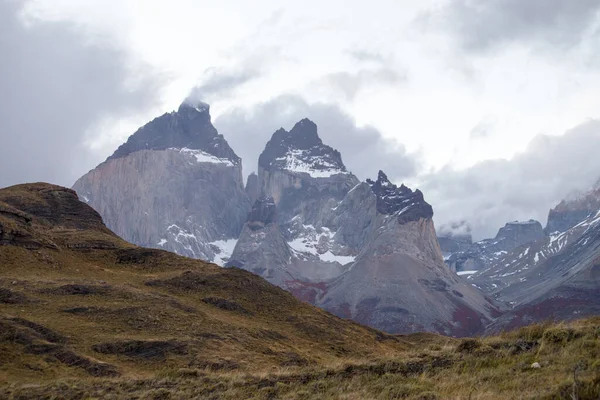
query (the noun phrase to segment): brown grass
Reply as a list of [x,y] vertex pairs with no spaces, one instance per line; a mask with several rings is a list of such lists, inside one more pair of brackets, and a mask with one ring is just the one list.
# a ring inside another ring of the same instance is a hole
[[[235,269],[225,269],[158,250],[142,249],[123,242],[100,224],[93,210],[71,198],[73,194],[49,185],[26,185],[0,192],[0,237],[9,230],[19,235],[4,235],[5,246],[0,245],[0,399],[101,398],[180,399],[196,398],[315,399],[329,398],[350,399],[481,399],[558,398],[600,399],[600,318],[567,324],[539,324],[493,337],[458,340],[427,333],[393,337],[339,318],[295,299],[288,293],[247,272]],[[50,203],[64,219],[64,224],[47,216]],[[533,362],[540,362],[541,369],[530,368]]]

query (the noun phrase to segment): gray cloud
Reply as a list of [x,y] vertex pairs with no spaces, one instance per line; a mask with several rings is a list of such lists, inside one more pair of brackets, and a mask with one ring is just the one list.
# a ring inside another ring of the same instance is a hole
[[283,95],[256,106],[249,110],[234,109],[216,119],[215,126],[225,137],[244,162],[245,172],[256,170],[258,157],[267,142],[275,131],[281,127],[289,130],[297,122],[303,118],[308,118],[314,121],[318,126],[320,136],[325,143],[339,150],[347,167],[361,179],[375,177],[379,169],[386,171],[390,178],[398,181],[416,174],[419,163],[418,155],[408,154],[402,144],[384,138],[378,130],[371,126],[357,127],[355,121],[336,105],[319,103],[311,105],[297,95]]
[[202,83],[193,89],[188,97],[190,98],[204,101],[205,100],[211,98],[228,96],[237,88],[261,76],[261,72],[255,68],[250,68],[245,70],[233,71],[228,71],[218,68],[210,68],[205,73],[206,77]]
[[480,139],[484,139],[490,137],[493,133],[494,129],[496,126],[496,122],[492,119],[488,118],[484,118],[476,125],[473,128],[470,132],[470,139],[475,140]]
[[358,49],[354,48],[356,49],[352,49],[345,51],[353,60],[361,62],[366,62],[385,63],[386,59],[381,53],[367,49]]
[[594,28],[594,23],[598,21],[600,3],[596,0],[469,0],[451,0],[443,6],[420,16],[420,22],[432,27],[445,27],[454,32],[462,47],[467,50],[476,52],[488,50],[507,44],[520,41],[533,42],[544,47],[558,48],[562,50],[568,49],[579,44],[589,30]]
[[449,167],[435,173],[422,176],[420,186],[426,198],[434,207],[436,224],[440,226],[456,221],[467,221],[472,225],[474,237],[479,239],[492,236],[508,221],[534,218],[545,224],[548,210],[572,192],[590,189],[600,176],[600,159],[597,155],[597,150],[600,146],[600,121],[593,120],[582,124],[561,136],[550,136],[540,135],[530,142],[525,151],[508,160],[492,160],[481,162],[466,170],[456,171]]
[[362,88],[367,87],[371,87],[377,85],[389,85],[407,81],[407,73],[404,71],[400,71],[387,67],[383,67],[376,69],[362,69],[355,73],[343,72],[332,73],[325,76],[319,80],[319,84],[327,84],[344,95],[347,100],[353,100]]
[[19,18],[21,3],[0,1],[0,53],[4,62],[0,63],[0,92],[2,96],[0,107],[0,135],[2,143],[0,147],[0,187],[27,181],[45,181],[70,186],[77,177],[97,164],[100,156],[90,153],[83,144],[90,129],[107,117],[121,117],[131,115],[153,104],[157,89],[154,81],[146,78],[146,74],[128,69],[128,60],[122,52],[94,41],[72,25],[63,23],[44,23],[36,21],[30,26],[24,27]]

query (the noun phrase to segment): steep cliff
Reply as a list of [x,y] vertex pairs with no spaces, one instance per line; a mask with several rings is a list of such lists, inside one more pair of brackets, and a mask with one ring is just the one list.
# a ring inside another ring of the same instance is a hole
[[380,172],[377,181],[366,181],[371,191],[374,218],[369,224],[370,239],[348,271],[328,284],[326,291],[317,299],[317,304],[338,315],[393,333],[405,333],[425,330],[454,335],[471,334],[483,328],[497,311],[496,306],[477,290],[466,284],[445,266],[432,221],[433,211],[430,205],[426,203],[420,190],[413,191],[404,186],[397,187],[388,180],[384,173]]
[[176,112],[164,114],[138,130],[111,157],[77,181],[73,187],[81,198],[100,213],[108,227],[123,238],[138,245],[165,249],[185,256],[223,263],[227,260],[245,221],[250,204],[244,188],[241,161],[210,122],[209,107],[204,104],[194,105],[182,104]]

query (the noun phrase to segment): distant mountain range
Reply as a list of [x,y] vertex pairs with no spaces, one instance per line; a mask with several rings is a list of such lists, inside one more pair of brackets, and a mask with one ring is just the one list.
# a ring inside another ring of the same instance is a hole
[[[251,271],[302,299],[343,317],[393,333],[410,333],[424,330],[463,337],[499,327],[519,325],[532,319],[531,304],[551,304],[557,293],[569,293],[564,302],[586,300],[595,289],[596,274],[592,233],[600,203],[599,189],[561,204],[551,211],[546,230],[538,221],[508,222],[494,238],[473,243],[466,222],[437,233],[432,222],[434,211],[422,192],[391,183],[382,170],[375,179],[362,182],[346,168],[339,152],[321,141],[316,124],[305,118],[288,131],[282,128],[274,132],[257,161],[257,173],[249,174],[244,185],[240,159],[212,125],[208,104],[183,104],[174,112],[158,117],[137,131],[103,163],[79,179],[74,186],[80,198],[99,212],[109,228],[125,239],[139,245],[168,250],[178,254]],[[567,315],[549,306],[537,315],[570,317],[598,312],[592,305]],[[525,297],[511,293],[526,282],[530,284]],[[591,274],[591,287],[580,286],[581,274]],[[538,274],[521,275],[528,269]],[[549,270],[543,274],[538,265]]]

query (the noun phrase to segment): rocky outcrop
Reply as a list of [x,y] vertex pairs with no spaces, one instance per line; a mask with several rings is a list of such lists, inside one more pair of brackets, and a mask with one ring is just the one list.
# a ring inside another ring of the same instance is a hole
[[245,190],[248,197],[252,205],[259,198],[260,194],[260,189],[258,181],[258,177],[256,173],[252,172],[247,178],[246,183]]
[[482,329],[497,311],[494,305],[477,290],[463,282],[445,266],[432,221],[433,212],[430,205],[425,202],[421,192],[394,186],[381,171],[376,181],[368,181],[367,185],[371,190],[374,219],[370,222],[370,239],[348,271],[327,284],[327,288],[317,300],[317,304],[338,315],[393,333],[403,333],[427,330],[454,335],[465,335]]
[[572,196],[562,201],[555,207],[549,211],[548,220],[545,230],[548,235],[557,232],[565,232],[585,219],[594,214],[600,209],[600,180],[590,191],[580,194]]
[[518,247],[528,243],[532,243],[545,237],[544,231],[540,223],[534,220],[530,220],[521,222],[517,221],[507,223],[504,227],[499,230],[494,239],[486,239],[475,243],[465,250],[454,253],[447,258],[446,261],[450,268],[457,272],[466,271],[476,271],[485,269],[493,265],[501,258]]
[[120,236],[138,245],[163,249],[187,256],[221,263],[226,260],[245,221],[250,204],[244,188],[241,161],[210,122],[209,107],[204,104],[194,105],[182,104],[178,111],[165,114],[141,128],[107,160],[78,180],[73,187],[81,198],[100,213],[108,227]]

